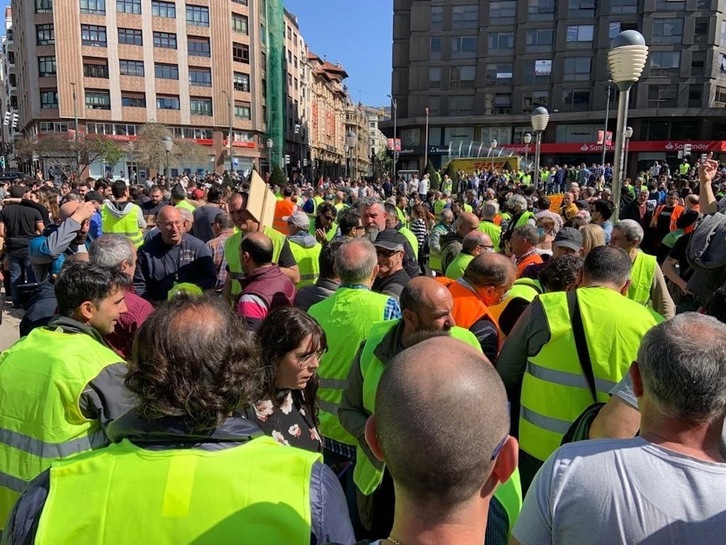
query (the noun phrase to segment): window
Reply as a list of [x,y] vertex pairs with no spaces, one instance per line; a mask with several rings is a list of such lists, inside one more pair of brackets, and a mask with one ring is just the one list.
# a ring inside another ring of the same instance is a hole
[[682,12],[685,11],[685,2],[682,0],[656,0],[655,7],[657,12],[666,11]]
[[118,30],[118,40],[119,44],[132,45],[136,45],[140,46],[143,45],[142,32],[141,30],[120,28]]
[[652,77],[678,76],[680,67],[680,51],[655,51],[650,53],[650,66],[649,75]]
[[452,9],[452,27],[454,30],[479,28],[479,4],[471,5],[455,6]]
[[196,98],[192,97],[190,100],[190,110],[192,115],[207,116],[212,116],[212,99],[208,98]]
[[[516,12],[517,2],[513,0],[507,0],[503,1],[491,1],[489,5],[489,25],[504,24],[514,24],[516,21]],[[453,28],[459,28],[456,24]],[[473,6],[476,8],[479,6]],[[478,22],[476,26],[478,27]]]
[[231,21],[233,31],[238,32],[244,34],[248,34],[248,17],[234,13],[232,13]]
[[514,47],[514,32],[490,32],[488,35],[488,49],[490,54],[512,54]]
[[178,65],[174,64],[155,63],[155,77],[161,79],[169,79],[178,80],[179,78]]
[[41,109],[58,109],[58,94],[56,89],[49,90],[45,90],[41,89],[40,96]]
[[475,84],[476,72],[476,67],[472,65],[473,66],[452,66],[450,70],[450,88],[473,88]]
[[246,6],[248,5],[248,0],[232,0],[233,2],[241,5]]
[[608,38],[611,40],[615,38],[621,31],[621,23],[619,22],[610,22],[608,28]]
[[429,67],[429,78],[428,89],[436,89],[440,88],[441,72],[441,67]]
[[109,91],[103,90],[85,90],[85,101],[86,109],[99,110],[111,110],[110,99],[110,95]]
[[107,41],[106,26],[88,25],[82,24],[81,29],[82,45],[93,46],[106,47]]
[[37,45],[52,45],[55,43],[54,32],[54,27],[52,23],[50,24],[44,24],[36,25],[36,37]]
[[233,43],[233,61],[238,62],[249,64],[249,46],[244,44],[237,43]]
[[233,82],[235,91],[250,92],[250,78],[249,74],[237,72],[234,72],[233,77]]
[[190,85],[193,86],[211,87],[212,82],[211,69],[207,68],[197,68],[189,67],[189,77]]
[[442,30],[443,14],[443,6],[431,6],[431,30]]
[[525,84],[540,84],[549,83],[550,80],[552,60],[530,60],[528,61],[524,61],[524,65],[523,80]]
[[695,19],[695,24],[693,38],[693,43],[698,44],[703,44],[707,43],[708,38],[709,24],[709,17],[699,17]]
[[529,52],[548,52],[552,51],[554,36],[554,30],[550,28],[546,29],[530,29],[526,31],[526,50]]
[[564,59],[564,70],[563,81],[589,81],[591,77],[591,65],[592,57],[570,57]]
[[565,89],[563,92],[562,107],[568,111],[585,111],[589,109],[590,95],[590,90],[569,90]]
[[477,36],[459,36],[451,38],[451,59],[464,58],[476,58],[477,50]]
[[494,94],[494,113],[499,114],[511,114],[511,109],[512,103],[511,94]]
[[119,60],[120,70],[120,74],[130,76],[138,76],[143,77],[145,74],[144,65],[144,61],[130,60]]
[[638,10],[638,0],[611,0],[610,4],[611,8],[611,14],[615,15],[620,14],[636,14]]
[[52,13],[53,9],[53,0],[35,0],[35,13]]
[[180,106],[179,97],[174,95],[157,95],[156,101],[156,105],[157,109],[168,110],[179,110]]
[[710,10],[711,8],[711,0],[696,0],[695,9],[698,10]]
[[554,20],[555,8],[554,0],[528,0],[528,16],[527,20],[530,22],[549,21]]
[[726,89],[725,87],[717,86],[716,89],[715,98],[716,102],[721,104],[719,105],[723,106],[726,105]]
[[701,84],[692,84],[689,86],[688,107],[691,108],[698,108],[702,107],[702,100],[703,88]]
[[38,68],[40,77],[48,77],[56,75],[56,60],[55,56],[42,56],[38,58]]
[[678,86],[666,85],[648,85],[647,103],[646,108],[660,108],[677,107]]
[[567,27],[567,43],[576,43],[591,42],[593,41],[594,29],[593,25],[571,25]]
[[234,117],[242,119],[251,119],[251,104],[248,102],[235,102],[234,109]]
[[152,10],[152,16],[167,18],[171,18],[172,19],[176,18],[176,6],[173,2],[169,2],[156,0],[152,0],[151,6]]
[[121,97],[122,106],[125,107],[146,108],[146,98],[144,93],[138,93],[123,91]]
[[123,13],[134,14],[141,14],[141,0],[117,0],[117,12]]
[[100,78],[107,79],[109,78],[109,71],[108,64],[106,59],[100,59],[83,58],[83,69],[84,77]]
[[153,45],[156,47],[173,49],[177,49],[177,39],[176,34],[172,33],[160,32],[155,31],[153,34]]
[[720,40],[720,44],[722,47],[726,47],[726,20],[722,21]]
[[513,66],[511,63],[493,63],[486,66],[486,80],[487,84],[512,84]]
[[568,17],[575,18],[581,18],[594,17],[595,13],[595,0],[567,0],[568,4]]
[[548,107],[549,103],[549,91],[531,91],[529,92],[525,92],[523,96],[522,109],[523,113],[530,113],[539,106]]
[[189,36],[187,41],[188,45],[188,55],[193,56],[206,57],[210,57],[211,53],[211,50],[209,38],[197,37],[193,37]]
[[658,18],[653,20],[652,39],[652,43],[669,43],[678,44],[682,43],[684,18]]
[[473,115],[474,99],[473,95],[458,96],[454,95],[449,97],[449,115]]
[[706,51],[693,51],[691,59],[691,77],[702,76],[704,75],[704,71],[706,55]]
[[105,0],[80,0],[80,12],[87,14],[105,14]]
[[204,6],[188,5],[186,7],[186,18],[187,24],[195,26],[202,26],[209,27],[209,8]]
[[430,37],[430,60],[441,60],[442,42],[442,37]]

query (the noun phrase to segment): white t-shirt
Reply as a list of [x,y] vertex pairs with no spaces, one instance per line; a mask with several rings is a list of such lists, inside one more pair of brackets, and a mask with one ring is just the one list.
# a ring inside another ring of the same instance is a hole
[[582,441],[563,446],[548,459],[537,474],[526,496],[522,510],[512,534],[522,545],[549,544],[565,545],[666,544],[702,544],[723,542],[726,531],[726,464],[710,463],[668,450],[637,437],[632,439]]

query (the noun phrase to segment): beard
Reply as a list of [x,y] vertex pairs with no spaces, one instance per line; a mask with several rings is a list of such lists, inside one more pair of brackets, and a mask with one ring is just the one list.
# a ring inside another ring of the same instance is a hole
[[379,227],[374,224],[368,227],[367,228],[364,237],[368,238],[374,244],[376,240],[380,231]]

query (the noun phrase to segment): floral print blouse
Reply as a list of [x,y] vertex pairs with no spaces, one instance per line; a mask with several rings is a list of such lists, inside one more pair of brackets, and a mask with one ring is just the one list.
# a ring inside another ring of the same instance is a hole
[[278,390],[277,395],[277,405],[270,399],[260,401],[246,411],[248,418],[253,419],[264,433],[283,445],[296,447],[315,452],[322,452],[323,442],[306,409],[301,403],[295,401],[291,390]]

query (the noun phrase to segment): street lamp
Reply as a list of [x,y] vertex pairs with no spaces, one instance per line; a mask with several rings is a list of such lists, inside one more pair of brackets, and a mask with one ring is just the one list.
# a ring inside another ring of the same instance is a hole
[[524,159],[525,166],[524,164],[525,169],[527,168],[528,156],[528,147],[532,140],[532,136],[531,133],[525,133],[523,136],[523,141],[525,145],[525,161]]
[[234,173],[234,163],[233,140],[233,116],[232,103],[230,95],[224,90],[221,91],[226,97],[228,108],[228,128],[229,146],[230,168],[230,174]]
[[269,138],[266,140],[266,144],[268,151],[268,161],[269,165],[270,173],[272,172],[273,164],[273,156],[272,158],[273,152],[274,143],[273,139]]
[[349,147],[347,143],[344,145],[345,163],[345,178],[347,179],[349,175],[349,165],[348,161],[349,151]]
[[608,80],[607,88],[606,110],[604,127],[603,136],[602,155],[601,160],[601,165],[604,169],[605,164],[607,141],[607,137],[609,117],[609,111],[611,92],[611,86],[612,80]]
[[534,171],[534,178],[533,182],[535,191],[537,191],[540,177],[540,158],[542,134],[546,129],[549,119],[549,113],[547,109],[540,106],[533,111],[531,118],[531,123],[535,136],[535,148]]
[[490,146],[488,152],[487,157],[490,157],[492,150],[496,148],[498,144],[497,140],[493,139],[490,143]]
[[169,161],[170,153],[172,149],[173,145],[173,139],[167,135],[162,138],[163,145],[166,153],[166,167],[165,176],[168,181],[169,179]]
[[353,159],[355,155],[357,158],[357,153],[353,154],[356,150],[357,138],[357,134],[351,129],[347,134],[346,139],[346,143],[348,150],[350,153],[350,174],[353,179],[355,179],[356,170],[354,161]]
[[387,95],[391,100],[393,112],[393,120],[394,124],[393,131],[393,164],[392,166],[393,182],[395,185],[396,179],[397,148],[397,102],[395,98],[391,95]]
[[625,159],[623,165],[623,178],[627,178],[628,159],[629,145],[630,140],[632,137],[633,131],[632,127],[626,127],[625,132]]
[[646,64],[648,53],[648,47],[642,34],[634,30],[627,30],[617,35],[612,42],[608,55],[608,63],[612,79],[618,88],[619,94],[612,189],[613,193],[614,211],[613,222],[618,221],[620,209],[620,199],[622,187],[623,161],[628,104],[630,89],[639,79]]

